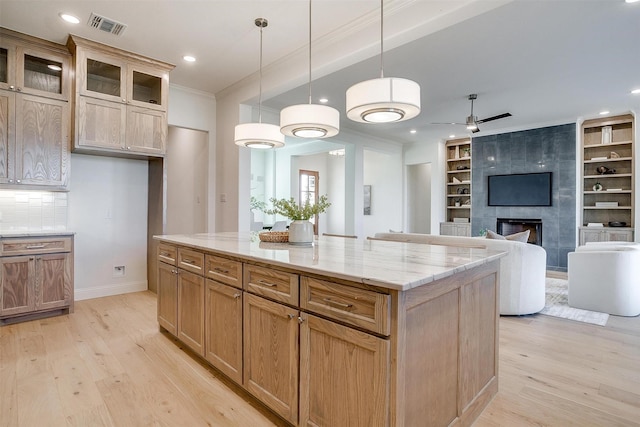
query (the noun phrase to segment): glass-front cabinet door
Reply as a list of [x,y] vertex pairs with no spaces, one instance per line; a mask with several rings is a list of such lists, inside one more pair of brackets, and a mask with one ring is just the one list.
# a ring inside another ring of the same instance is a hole
[[15,47],[8,45],[2,41],[0,41],[0,89],[9,89],[11,85],[15,85],[15,66],[14,62],[15,54]]
[[127,86],[129,90],[127,98],[130,104],[140,107],[166,111],[167,106],[168,74],[156,69],[151,69],[136,65],[130,65],[128,75],[129,82]]
[[16,91],[40,96],[62,100],[68,100],[68,90],[69,80],[68,75],[70,62],[68,57],[52,54],[38,50],[34,50],[26,47],[17,47],[17,86]]
[[80,51],[78,66],[80,91],[80,95],[107,100],[120,103],[126,103],[126,64],[116,58],[98,53],[94,52],[90,52]]

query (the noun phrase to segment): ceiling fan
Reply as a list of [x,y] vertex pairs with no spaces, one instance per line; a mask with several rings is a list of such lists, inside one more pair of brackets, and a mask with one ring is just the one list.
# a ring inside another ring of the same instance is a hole
[[471,94],[467,96],[471,103],[471,112],[464,123],[449,122],[447,123],[431,123],[434,124],[444,124],[448,125],[452,124],[459,125],[465,125],[467,129],[474,133],[479,132],[478,124],[484,123],[512,116],[512,113],[504,113],[494,116],[482,119],[478,119],[474,114],[473,109],[473,103],[476,98],[477,100],[477,94]]

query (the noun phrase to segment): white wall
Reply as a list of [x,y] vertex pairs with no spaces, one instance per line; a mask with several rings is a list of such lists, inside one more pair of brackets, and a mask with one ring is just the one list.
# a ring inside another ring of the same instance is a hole
[[[75,232],[75,299],[79,300],[96,297],[143,290],[147,290],[146,261],[147,229],[147,195],[148,165],[146,161],[76,154],[71,154],[71,176],[68,199],[68,228]],[[121,277],[114,277],[114,266],[125,266],[125,274]]]
[[[400,153],[392,154],[365,149],[364,153],[363,178],[363,185],[371,185],[371,215],[362,215],[363,221],[363,235],[358,237],[372,236],[377,232],[387,232],[391,229],[396,230],[402,229],[403,215],[403,191],[402,157]],[[364,189],[360,188],[360,198]]]
[[336,156],[327,154],[327,176],[324,178],[326,183],[323,188],[326,188],[326,193],[330,195],[332,205],[325,214],[327,226],[325,233],[340,234],[346,234],[345,227],[346,207],[345,156]]
[[423,164],[408,165],[406,174],[407,184],[407,221],[406,232],[431,234],[431,187],[432,163],[421,163]]

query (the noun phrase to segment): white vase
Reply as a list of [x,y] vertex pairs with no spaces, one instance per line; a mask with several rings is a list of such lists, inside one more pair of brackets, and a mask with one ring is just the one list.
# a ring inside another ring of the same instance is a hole
[[289,234],[288,239],[290,244],[312,244],[314,236],[314,228],[312,223],[307,220],[293,220],[289,226]]

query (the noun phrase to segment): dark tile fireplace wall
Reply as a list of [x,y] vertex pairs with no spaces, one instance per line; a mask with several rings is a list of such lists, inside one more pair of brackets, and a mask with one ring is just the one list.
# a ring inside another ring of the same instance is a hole
[[[473,236],[478,236],[482,229],[496,230],[496,218],[541,218],[543,225],[543,239],[542,244],[547,254],[547,269],[552,270],[567,271],[567,254],[575,249],[576,235],[577,231],[576,220],[576,131],[575,123],[481,137],[472,139],[472,197],[473,203],[471,223]],[[487,176],[492,175],[536,172],[552,172],[552,206],[544,207],[488,207]]]

